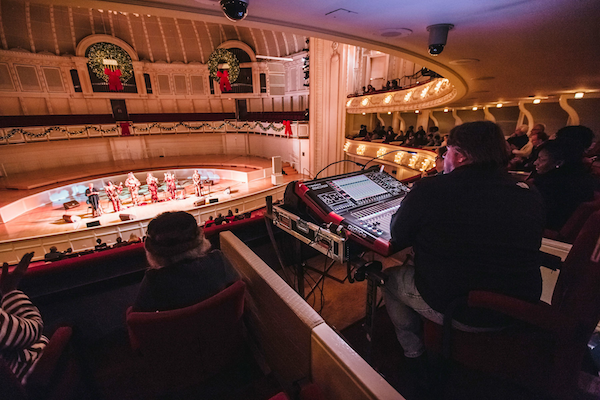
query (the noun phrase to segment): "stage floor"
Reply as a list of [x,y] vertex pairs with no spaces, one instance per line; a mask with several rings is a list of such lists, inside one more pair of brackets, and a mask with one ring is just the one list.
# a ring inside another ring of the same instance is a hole
[[[185,198],[165,201],[166,193],[159,191],[159,203],[151,203],[149,194],[145,194],[143,203],[134,207],[129,197],[122,197],[123,207],[120,212],[114,212],[112,206],[102,190],[100,197],[100,202],[104,212],[102,216],[94,218],[83,194],[75,196],[80,205],[65,211],[63,202],[49,203],[27,212],[5,223],[0,224],[0,241],[7,241],[56,233],[69,232],[87,228],[86,223],[99,220],[102,226],[122,222],[118,214],[133,214],[136,219],[151,218],[163,212],[170,211],[188,210],[194,208],[194,203],[199,200],[218,199],[220,203],[226,200],[240,198],[273,187],[270,177],[246,183],[223,179],[210,187],[210,194],[205,186],[202,198],[195,197],[193,183],[189,180],[178,180],[178,194],[185,191]],[[270,160],[256,157],[239,157],[225,156],[220,160],[212,155],[209,159],[193,157],[198,164],[193,164],[190,157],[172,157],[165,159],[149,161],[144,166],[138,161],[135,166],[136,172],[173,168],[219,168],[242,171],[258,170],[270,167]],[[80,179],[70,179],[73,174],[71,170],[55,171],[54,178],[58,183],[32,189],[10,190],[0,190],[1,206],[42,191],[88,179],[114,175],[117,172],[129,172],[125,170],[115,170],[113,165],[102,166],[96,165],[92,173]],[[284,183],[305,178],[301,174],[284,175]],[[66,222],[62,216],[66,214],[79,216],[81,220],[74,223]],[[27,175],[23,175],[21,185],[26,186]],[[229,195],[223,192],[228,188],[232,191]]]

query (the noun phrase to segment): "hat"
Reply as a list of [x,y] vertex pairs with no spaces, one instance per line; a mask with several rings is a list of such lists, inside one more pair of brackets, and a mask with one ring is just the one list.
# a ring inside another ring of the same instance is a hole
[[171,257],[188,251],[200,245],[201,241],[200,236],[200,229],[195,218],[191,214],[181,211],[177,212],[167,212],[160,215],[150,222],[147,229],[147,237],[145,243],[145,248],[147,252],[160,257]]

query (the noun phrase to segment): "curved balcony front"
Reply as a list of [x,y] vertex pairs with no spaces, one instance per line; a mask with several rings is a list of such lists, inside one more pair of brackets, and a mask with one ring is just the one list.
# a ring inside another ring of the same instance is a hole
[[346,103],[346,111],[351,114],[374,113],[383,112],[406,111],[431,108],[440,106],[448,103],[455,99],[458,95],[458,90],[445,78],[437,78],[421,85],[401,90],[372,94],[349,98]]

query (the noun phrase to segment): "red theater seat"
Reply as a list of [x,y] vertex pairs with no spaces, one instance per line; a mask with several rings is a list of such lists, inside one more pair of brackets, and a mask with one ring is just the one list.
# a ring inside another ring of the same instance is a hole
[[491,292],[474,291],[469,294],[468,306],[498,311],[515,318],[519,322],[513,327],[495,333],[469,333],[452,329],[450,324],[443,327],[430,321],[425,321],[425,345],[431,352],[444,354],[447,359],[452,359],[470,368],[506,378],[554,398],[571,398],[576,390],[578,377],[584,355],[588,351],[587,344],[600,318],[600,250],[600,210],[590,217],[580,233],[562,267],[553,295],[551,305],[542,302],[534,304]]
[[72,328],[64,326],[58,328],[52,336],[42,355],[28,379],[24,387],[4,362],[0,359],[0,388],[1,398],[7,400],[25,400],[34,399],[59,400],[78,399],[81,379],[80,369],[70,344],[72,333]]
[[132,348],[140,352],[147,371],[149,384],[155,385],[158,392],[188,387],[199,383],[233,365],[241,359],[244,353],[244,344],[242,315],[244,307],[245,283],[240,280],[213,296],[195,305],[181,309],[159,312],[132,312],[131,307],[127,310],[126,319]]

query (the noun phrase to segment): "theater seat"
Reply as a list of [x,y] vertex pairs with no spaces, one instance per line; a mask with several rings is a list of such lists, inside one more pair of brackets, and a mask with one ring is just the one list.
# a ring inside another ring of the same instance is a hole
[[596,211],[600,210],[600,193],[596,192],[593,201],[582,203],[575,211],[559,232],[551,231],[548,230],[544,232],[544,236],[552,239],[569,243],[573,243],[589,217]]
[[[583,358],[587,350],[587,344],[600,318],[600,230],[600,210],[589,218],[575,242],[562,267],[552,298],[552,305],[544,303],[532,304],[500,294],[482,291],[469,292],[468,306],[488,309],[501,312],[512,317],[517,321],[515,325],[502,331],[490,333],[470,333],[454,330],[449,322],[443,327],[427,320],[424,325],[425,346],[430,351],[443,354],[447,360],[454,360],[472,369],[502,377],[557,399],[570,399],[576,393],[577,381]],[[452,316],[447,314],[447,323]]]
[[24,386],[20,382],[5,363],[0,358],[0,377],[1,399],[6,400],[33,400],[37,399],[52,400],[66,400],[77,399],[80,394],[81,372],[75,356],[71,347],[72,328],[64,326],[57,329],[50,339],[47,345]]
[[140,352],[144,365],[149,375],[147,381],[159,392],[188,387],[202,382],[238,362],[244,356],[244,343],[242,315],[244,307],[245,283],[240,280],[213,296],[197,304],[181,309],[159,312],[132,312],[131,307],[127,310],[126,319],[132,348]]

